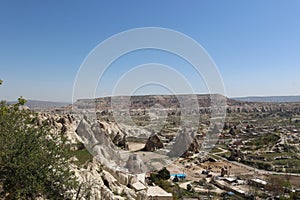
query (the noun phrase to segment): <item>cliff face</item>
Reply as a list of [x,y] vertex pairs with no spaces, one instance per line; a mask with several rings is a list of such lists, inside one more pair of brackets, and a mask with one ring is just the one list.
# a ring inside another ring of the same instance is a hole
[[[254,102],[240,101],[232,99],[227,98],[221,95],[213,94],[211,95],[205,94],[201,95],[149,95],[143,96],[121,97],[114,97],[114,103],[122,102],[126,99],[130,98],[130,103],[129,108],[133,110],[138,109],[145,108],[149,108],[155,105],[155,104],[159,104],[163,107],[169,110],[176,111],[180,108],[180,103],[181,103],[178,99],[184,101],[188,104],[196,100],[198,102],[199,108],[200,113],[209,113],[211,104],[212,97],[217,101],[223,102],[226,101],[227,112],[242,112],[246,113],[253,112],[274,112],[286,110],[296,112],[300,112],[300,103],[292,103],[258,102]],[[73,107],[80,109],[95,109],[100,111],[100,114],[106,115],[110,113],[112,109],[111,106],[112,97],[104,97],[106,98],[88,99],[81,99],[74,103]]]
[[[148,108],[152,107],[156,104],[160,104],[165,108],[180,108],[180,101],[184,101],[188,104],[190,102],[198,101],[199,107],[209,107],[211,104],[211,97],[218,99],[226,99],[226,97],[219,95],[163,95],[148,95],[144,96],[138,96],[126,97],[128,96],[113,97],[113,102],[116,104],[126,101],[129,99],[131,104],[129,105],[131,109]],[[80,99],[75,102],[73,106],[79,109],[87,109],[106,110],[111,110],[111,106],[112,98],[110,97],[103,97],[105,98],[89,99]],[[235,101],[233,100],[228,100],[229,101]]]

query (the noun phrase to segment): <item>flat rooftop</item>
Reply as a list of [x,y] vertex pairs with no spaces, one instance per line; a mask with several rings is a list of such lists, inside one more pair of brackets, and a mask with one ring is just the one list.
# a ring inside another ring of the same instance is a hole
[[153,196],[151,197],[157,196],[172,197],[172,193],[169,193],[164,190],[158,186],[149,186],[147,192],[147,196]]

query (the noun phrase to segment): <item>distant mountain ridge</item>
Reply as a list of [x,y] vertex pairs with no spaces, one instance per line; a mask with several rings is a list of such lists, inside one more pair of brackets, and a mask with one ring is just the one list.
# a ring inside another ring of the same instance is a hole
[[[232,104],[230,105],[235,104],[239,102],[233,102],[236,101],[246,102],[269,103],[267,102],[274,103],[296,103],[300,102],[300,95],[298,96],[259,96],[239,97],[228,98],[226,103]],[[32,109],[44,109],[59,108],[67,106],[71,104],[72,103],[62,102],[47,101],[35,100],[27,100],[26,104],[25,105]],[[173,104],[175,100],[171,100],[176,96],[170,95],[143,95],[141,96],[135,96],[132,98],[138,101],[138,102],[141,101],[145,103],[148,101],[152,101],[152,100],[157,98],[158,97],[164,97],[167,102],[167,104],[170,103],[170,99]],[[94,102],[102,102],[102,105],[107,104],[103,107],[109,107],[110,103],[110,98],[112,97],[102,97],[104,98],[88,99],[81,99],[76,102],[75,105],[79,103],[80,104],[84,104]],[[210,95],[206,94],[202,95],[197,95],[199,101],[201,102],[202,106],[205,105],[210,104],[210,98],[209,100]],[[11,102],[7,102],[10,104],[16,103],[16,101],[9,101]],[[124,96],[119,96],[120,99],[124,98]],[[190,95],[181,95],[183,96],[187,96],[188,97]]]
[[[115,105],[125,106],[121,103],[129,99],[130,99],[129,107],[133,109],[139,109],[137,108],[147,107],[149,108],[156,105],[156,104],[160,104],[161,106],[166,107],[179,108],[181,103],[184,101],[186,105],[190,106],[192,107],[194,102],[198,102],[199,106],[207,108],[211,105],[211,100],[227,103],[231,103],[236,101],[235,100],[229,99],[222,95],[218,94],[180,94],[176,95],[149,95],[127,96],[105,97],[98,98],[94,99],[79,99],[72,105],[79,109],[93,109],[95,108],[100,110],[104,110],[111,109],[112,103],[112,98]],[[116,102],[120,102],[119,104]]]
[[232,98],[232,99],[240,101],[249,102],[268,102],[281,103],[285,103],[300,102],[300,96],[250,96],[248,97],[238,97]]
[[[55,102],[49,101],[33,100],[27,100],[26,104],[25,105],[32,109],[45,109],[54,108],[58,108],[69,105],[71,103],[63,102]],[[16,101],[10,101],[12,102],[8,102],[8,104],[13,104],[18,102]]]

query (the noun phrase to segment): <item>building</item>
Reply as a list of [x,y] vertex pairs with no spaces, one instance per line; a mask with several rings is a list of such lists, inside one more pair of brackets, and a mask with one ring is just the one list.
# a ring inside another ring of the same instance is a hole
[[227,177],[222,180],[224,180],[228,183],[230,184],[235,183],[237,182],[237,178],[233,177]]
[[147,190],[147,188],[144,184],[139,181],[134,183],[130,186],[136,191],[136,192],[144,190]]
[[164,190],[158,186],[149,186],[147,191],[147,195],[149,200],[173,200],[173,198],[172,193],[168,193]]
[[249,184],[250,184],[257,187],[264,188],[267,184],[267,182],[263,180],[256,178],[254,179],[249,180]]

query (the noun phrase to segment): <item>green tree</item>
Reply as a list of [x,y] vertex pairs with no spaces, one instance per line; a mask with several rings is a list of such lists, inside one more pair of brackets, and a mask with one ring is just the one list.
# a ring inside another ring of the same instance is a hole
[[174,183],[179,182],[178,176],[176,174],[173,180],[173,182],[176,182]]
[[165,166],[164,168],[159,171],[158,172],[159,179],[160,178],[164,180],[168,180],[170,177],[170,173],[166,168]]
[[69,199],[71,195],[70,191],[77,187],[77,182],[69,167],[69,158],[65,147],[64,140],[61,134],[50,132],[51,128],[46,121],[40,126],[37,125],[38,118],[36,113],[29,110],[23,110],[19,109],[19,105],[25,103],[20,97],[18,105],[6,105],[3,101],[0,105],[0,183],[4,191],[0,193],[0,199],[34,199],[40,196],[49,199]]
[[24,99],[22,96],[18,98],[18,103],[16,104],[20,105],[24,105],[27,101],[28,100]]
[[192,185],[191,184],[187,184],[187,191],[191,191],[192,189]]

